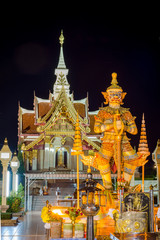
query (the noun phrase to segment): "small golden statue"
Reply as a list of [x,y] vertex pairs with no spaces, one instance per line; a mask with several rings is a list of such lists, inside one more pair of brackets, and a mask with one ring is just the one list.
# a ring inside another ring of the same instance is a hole
[[112,78],[111,85],[107,88],[106,92],[102,92],[103,95],[106,101],[105,102],[108,106],[100,108],[97,116],[95,116],[95,120],[94,131],[97,133],[103,133],[102,144],[99,152],[95,153],[94,157],[92,156],[82,156],[83,158],[82,162],[87,165],[90,165],[99,170],[102,177],[103,185],[108,189],[112,188],[111,174],[111,170],[115,173],[117,169],[118,178],[117,181],[123,179],[128,186],[136,167],[140,166],[146,162],[146,157],[144,154],[138,155],[135,150],[131,146],[129,138],[127,137],[127,133],[135,135],[137,134],[137,128],[135,122],[135,117],[133,117],[128,108],[121,107],[124,98],[126,94],[118,84],[117,77],[117,73],[112,73]]

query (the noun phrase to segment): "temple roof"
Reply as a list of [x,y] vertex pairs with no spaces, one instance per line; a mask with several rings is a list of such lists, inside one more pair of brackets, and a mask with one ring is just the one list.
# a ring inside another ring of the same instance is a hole
[[[52,135],[57,134],[57,132],[62,133],[58,129],[58,125],[57,120],[67,121],[66,122],[68,130],[67,129],[68,133],[74,136],[74,126],[76,122],[78,112],[80,123],[80,127],[82,134],[83,139],[87,144],[92,146],[96,149],[100,148],[93,142],[87,137],[90,135],[96,135],[94,132],[94,114],[97,112],[92,112],[88,113],[88,97],[78,100],[73,100],[73,94],[70,94],[70,86],[67,79],[68,71],[64,60],[63,47],[64,39],[63,32],[61,32],[60,41],[60,52],[58,64],[55,70],[56,80],[53,87],[53,93],[50,92],[48,99],[39,98],[34,94],[34,105],[33,110],[28,110],[23,108],[19,106],[19,125],[18,129],[19,141],[25,142],[28,148],[32,148],[36,144],[37,144],[44,139],[47,134]],[[33,136],[36,136],[35,140],[31,141],[31,139],[34,139]],[[65,132],[61,131],[64,136]],[[33,137],[29,138],[30,134]]]

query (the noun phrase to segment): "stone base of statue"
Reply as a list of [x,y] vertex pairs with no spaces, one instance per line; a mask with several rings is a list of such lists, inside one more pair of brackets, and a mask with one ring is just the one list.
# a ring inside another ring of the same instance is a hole
[[3,213],[5,213],[9,207],[9,205],[0,205],[0,211]]
[[148,217],[146,212],[139,212],[129,211],[131,212],[126,212],[122,213],[122,217],[117,220],[116,223],[116,232],[121,233],[142,233],[147,232],[148,221]]

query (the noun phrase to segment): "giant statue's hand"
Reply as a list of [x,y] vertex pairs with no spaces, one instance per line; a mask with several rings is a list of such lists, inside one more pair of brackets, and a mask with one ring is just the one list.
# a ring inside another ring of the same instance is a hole
[[120,120],[116,120],[116,124],[117,130],[121,130],[122,126],[122,121]]
[[108,119],[104,121],[104,122],[101,126],[101,130],[102,132],[110,130],[113,128],[114,128],[114,127],[112,119]]
[[82,154],[81,155],[83,159],[80,160],[83,162],[84,166],[85,165],[93,166],[93,162],[95,158],[95,156],[86,156]]

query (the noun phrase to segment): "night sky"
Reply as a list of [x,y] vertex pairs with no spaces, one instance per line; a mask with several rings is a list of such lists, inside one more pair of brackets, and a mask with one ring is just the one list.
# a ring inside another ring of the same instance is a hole
[[17,146],[18,116],[18,100],[23,108],[33,109],[33,103],[34,89],[37,97],[44,98],[48,98],[49,89],[52,93],[55,80],[54,70],[57,67],[60,49],[59,40],[61,29],[63,29],[65,39],[63,47],[66,66],[69,70],[68,79],[71,91],[74,91],[74,99],[83,99],[89,92],[89,111],[98,110],[104,100],[101,91],[105,91],[110,84],[112,72],[117,72],[119,84],[127,94],[124,100],[124,107],[128,107],[133,115],[137,117],[136,121],[139,132],[137,136],[128,135],[131,139],[132,146],[138,147],[142,115],[144,111],[145,116],[149,148],[151,153],[154,151],[158,138],[160,138],[160,89],[159,85],[160,75],[159,71],[160,61],[160,32],[159,21],[146,12],[127,12],[108,16],[109,10],[106,10],[106,14],[88,16],[87,14],[73,15],[68,14],[59,16],[54,14],[43,17],[43,14],[36,15],[31,17],[29,13],[18,18],[16,14],[8,20],[7,16],[1,21],[0,28],[0,117],[0,146],[1,148],[5,137],[8,138],[9,145],[12,151],[16,150]]

